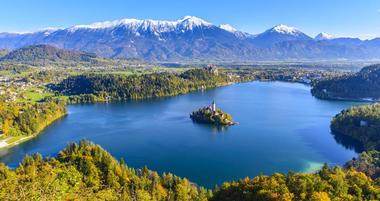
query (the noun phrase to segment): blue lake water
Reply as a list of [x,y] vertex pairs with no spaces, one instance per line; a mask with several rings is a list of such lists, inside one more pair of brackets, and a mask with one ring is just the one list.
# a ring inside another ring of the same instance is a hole
[[[193,182],[209,187],[231,180],[276,172],[301,171],[315,171],[325,162],[331,165],[340,165],[357,155],[354,150],[345,147],[337,142],[331,134],[329,128],[330,119],[340,111],[357,103],[349,102],[319,100],[311,96],[309,87],[301,84],[278,82],[251,82],[166,98],[131,102],[68,106],[69,115],[56,122],[45,130],[36,138],[15,147],[0,152],[0,161],[15,167],[25,155],[38,152],[45,156],[54,156],[70,142],[76,142],[82,139],[87,139],[99,144],[118,159],[124,158],[128,166],[139,168],[146,165],[151,169],[160,172],[171,172],[177,175],[189,178]],[[195,109],[210,104],[212,100],[216,100],[216,105],[232,115],[239,125],[226,128],[218,128],[211,126],[195,124],[190,120],[189,115]]]

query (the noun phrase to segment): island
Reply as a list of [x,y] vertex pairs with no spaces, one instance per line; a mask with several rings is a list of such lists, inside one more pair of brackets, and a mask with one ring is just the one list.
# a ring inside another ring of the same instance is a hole
[[221,126],[229,126],[237,124],[233,121],[233,120],[231,115],[227,113],[216,107],[216,104],[214,100],[211,105],[206,107],[204,107],[192,112],[189,117],[195,122],[207,124],[211,124]]

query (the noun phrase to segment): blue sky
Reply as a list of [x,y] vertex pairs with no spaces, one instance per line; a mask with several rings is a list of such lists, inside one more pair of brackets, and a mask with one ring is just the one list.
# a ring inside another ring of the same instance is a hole
[[380,0],[56,0],[1,0],[0,5],[0,32],[20,32],[36,30],[47,27],[67,27],[78,24],[88,24],[94,22],[126,18],[155,19],[175,20],[187,15],[197,16],[215,24],[228,23],[241,30],[251,33],[259,33],[278,24],[284,24],[295,27],[312,36],[322,31],[339,36],[350,36],[364,38],[380,37]]

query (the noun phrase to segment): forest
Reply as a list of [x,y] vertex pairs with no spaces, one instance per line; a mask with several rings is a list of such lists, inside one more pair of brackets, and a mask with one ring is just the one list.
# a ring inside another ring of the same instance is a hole
[[334,117],[331,122],[331,129],[334,135],[341,135],[346,136],[360,143],[364,150],[380,149],[380,104],[372,104],[368,105],[352,107],[341,112]]
[[213,190],[209,190],[199,186],[185,179],[166,173],[161,175],[145,167],[141,169],[134,169],[127,166],[124,160],[118,161],[99,146],[83,140],[78,143],[72,143],[68,145],[54,158],[44,158],[38,154],[26,156],[17,169],[12,169],[0,163],[0,200],[133,200],[146,201],[150,200],[181,201],[204,201],[209,200],[214,201],[232,201],[239,200],[244,201],[253,200],[257,201],[296,200],[315,201],[338,200],[380,200],[380,188],[378,180],[373,180],[363,173],[350,169],[346,170],[339,167],[330,168],[326,165],[316,173],[295,173],[281,174],[277,173],[270,176],[258,176],[252,179],[248,178],[233,182],[227,182]]
[[193,69],[180,73],[173,73],[169,72],[145,74],[141,75],[106,74],[87,74],[72,76],[69,77],[58,84],[50,86],[52,89],[64,95],[70,96],[69,103],[92,102],[118,100],[130,100],[159,97],[170,96],[187,93],[191,91],[216,87],[228,84],[236,80],[222,73],[219,73],[217,69],[213,68],[204,68],[202,69]]
[[315,83],[311,91],[313,95],[319,98],[326,99],[336,99],[359,100],[379,100],[380,96],[380,64],[365,67],[359,72],[355,74],[351,75],[346,75],[329,79],[323,80]]
[[41,102],[7,102],[3,100],[0,100],[0,127],[2,132],[6,137],[13,136],[13,137],[20,136],[26,136],[35,135],[39,133],[44,128],[49,125],[56,120],[65,115],[67,111],[65,106],[65,102],[57,99],[52,99]]
[[346,168],[353,168],[358,171],[363,172],[374,179],[376,179],[380,177],[380,152],[376,150],[372,150],[370,151],[366,151],[359,154],[358,158],[355,158],[347,162],[345,165]]

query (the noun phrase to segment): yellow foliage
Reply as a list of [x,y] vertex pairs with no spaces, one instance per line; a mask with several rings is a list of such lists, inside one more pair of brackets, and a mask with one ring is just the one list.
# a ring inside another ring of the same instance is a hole
[[310,200],[311,201],[331,201],[330,197],[329,196],[326,192],[313,192],[312,196]]

